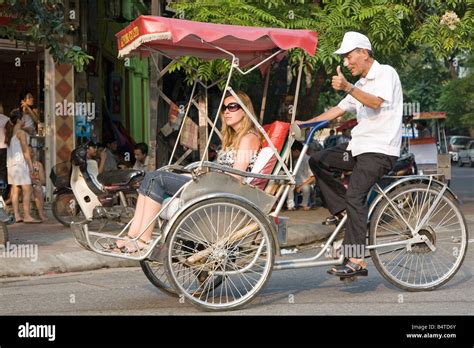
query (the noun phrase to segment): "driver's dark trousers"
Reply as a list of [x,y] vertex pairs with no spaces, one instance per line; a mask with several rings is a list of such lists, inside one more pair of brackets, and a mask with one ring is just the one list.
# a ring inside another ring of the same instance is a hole
[[[351,151],[347,151],[347,143],[313,153],[309,161],[310,167],[315,176],[321,192],[331,214],[335,215],[346,209],[348,219],[345,225],[345,234],[343,245],[349,246],[354,250],[362,250],[365,246],[365,239],[367,228],[368,206],[366,200],[371,187],[395,165],[397,157],[379,153],[365,153],[353,157]],[[341,171],[352,171],[347,191],[340,180]]]

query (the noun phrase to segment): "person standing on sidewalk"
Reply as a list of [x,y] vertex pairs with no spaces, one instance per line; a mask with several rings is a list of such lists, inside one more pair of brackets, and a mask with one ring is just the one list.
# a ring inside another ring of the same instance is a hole
[[[347,81],[338,65],[337,75],[332,77],[332,87],[336,90],[344,91],[347,95],[337,106],[308,121],[296,121],[301,124],[329,120],[342,116],[346,112],[356,112],[358,124],[352,129],[352,138],[348,144],[343,144],[315,153],[309,161],[310,166],[316,177],[330,212],[336,220],[342,219],[344,210],[348,216],[343,244],[343,252],[346,258],[344,265],[331,268],[328,273],[341,277],[347,277],[368,274],[364,260],[368,210],[366,199],[372,186],[393,167],[400,153],[402,130],[403,97],[401,84],[397,73],[391,66],[379,64],[373,56],[371,43],[365,35],[357,32],[347,32],[344,36],[341,46],[335,53],[343,56],[344,66],[355,76],[362,76],[354,85]],[[333,174],[342,170],[352,172],[347,192],[341,182]]]
[[[10,115],[10,121],[6,125],[5,141],[8,146],[7,153],[7,163],[8,183],[13,186],[11,191],[12,203],[16,222],[33,223],[39,223],[43,221],[32,218],[30,212],[30,202],[32,191],[32,185],[31,174],[33,171],[33,165],[28,146],[28,135],[22,128],[24,127],[23,114],[19,109],[14,109]],[[19,199],[20,185],[23,193],[22,199],[24,219],[21,216],[19,208]]]
[[[7,165],[6,161],[7,155],[7,145],[5,142],[5,126],[10,120],[4,113],[3,105],[0,102],[0,180],[5,184],[7,184]],[[9,190],[5,190],[6,193]],[[6,198],[6,195],[3,197]]]

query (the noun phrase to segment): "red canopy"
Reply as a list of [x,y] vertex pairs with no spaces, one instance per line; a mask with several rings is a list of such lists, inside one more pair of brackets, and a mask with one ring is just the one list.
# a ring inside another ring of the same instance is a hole
[[301,48],[311,55],[315,54],[317,43],[317,35],[315,31],[240,26],[208,23],[153,16],[140,16],[117,34],[119,53],[120,57],[135,53],[148,56],[150,48],[159,50],[172,58],[183,56],[193,56],[208,60],[219,58],[230,58],[229,55],[213,47],[202,43],[207,42],[233,53],[240,61],[240,65],[243,66],[255,59],[270,56],[278,49],[287,50],[291,48]]

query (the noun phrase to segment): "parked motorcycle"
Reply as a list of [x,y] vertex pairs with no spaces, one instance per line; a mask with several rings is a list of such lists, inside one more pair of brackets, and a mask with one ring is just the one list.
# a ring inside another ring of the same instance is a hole
[[138,195],[137,190],[144,176],[142,171],[130,169],[116,170],[100,174],[96,179],[100,182],[96,186],[96,195],[97,199],[92,216],[89,216],[83,212],[71,188],[71,177],[72,171],[70,162],[64,162],[53,167],[50,177],[55,187],[52,205],[52,211],[55,218],[66,227],[70,227],[71,223],[83,221],[86,219],[101,219],[112,220],[121,223],[127,223],[133,216]]

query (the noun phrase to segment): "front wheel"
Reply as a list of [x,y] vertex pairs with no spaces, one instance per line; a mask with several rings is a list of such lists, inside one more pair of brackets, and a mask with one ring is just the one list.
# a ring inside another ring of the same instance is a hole
[[218,197],[199,202],[185,210],[172,225],[166,240],[167,253],[165,259],[168,278],[174,287],[177,293],[181,294],[194,305],[205,310],[221,311],[237,309],[249,303],[265,285],[271,273],[274,260],[274,240],[268,220],[262,213],[248,204],[236,199]]
[[79,222],[84,220],[85,218],[75,197],[72,192],[64,192],[66,193],[61,193],[55,196],[52,205],[52,212],[54,217],[62,224],[67,227],[70,227],[72,222]]
[[[468,242],[468,233],[466,223],[462,213],[455,199],[446,191],[435,206],[435,202],[440,193],[439,189],[429,188],[422,184],[409,184],[398,189],[388,195],[394,206],[387,200],[382,201],[375,211],[371,219],[369,241],[372,246],[412,240],[412,233],[409,227],[418,231],[418,235],[426,237],[429,243],[423,242],[412,244],[410,248],[405,244],[381,246],[370,250],[374,264],[378,270],[389,282],[402,289],[410,291],[422,291],[435,289],[446,283],[456,274],[462,263],[466,254]],[[434,205],[432,212],[428,215],[429,211]]]

